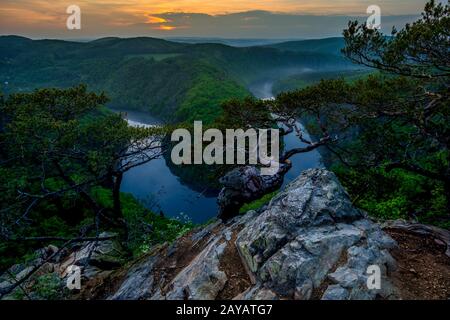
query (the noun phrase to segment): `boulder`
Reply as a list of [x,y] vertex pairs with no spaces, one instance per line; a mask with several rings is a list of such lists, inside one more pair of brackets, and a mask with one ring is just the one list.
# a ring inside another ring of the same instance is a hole
[[112,237],[112,239],[104,241],[99,241],[97,242],[93,241],[85,243],[80,249],[72,252],[60,265],[60,272],[64,275],[67,269],[71,265],[76,265],[90,270],[90,273],[85,272],[85,276],[93,277],[97,270],[110,270],[118,268],[126,262],[126,252],[117,238],[113,238],[117,235],[113,233],[104,232],[98,236],[104,238]]
[[219,293],[225,285],[227,278],[224,272],[220,270],[219,263],[227,244],[222,237],[218,237],[190,263],[190,265],[180,272],[170,284],[163,296],[160,293],[154,296],[154,299],[163,298],[169,300],[213,300]]
[[[373,298],[377,295],[383,295],[382,291],[368,290],[365,285],[367,277],[366,273],[369,266],[374,264],[379,265],[385,277],[387,269],[393,267],[396,263],[386,250],[395,246],[395,242],[381,230],[379,226],[368,219],[365,214],[353,206],[349,197],[334,174],[323,169],[307,170],[297,179],[287,186],[285,191],[274,198],[266,211],[248,224],[240,233],[235,243],[246,265],[258,283],[274,292],[280,297],[302,299],[310,299],[315,291],[319,289],[327,279],[335,283],[325,291],[324,298],[349,298],[354,291],[353,298]],[[385,287],[392,287],[387,282]]]
[[277,174],[269,176],[262,176],[259,169],[253,166],[240,167],[233,170],[228,173],[223,177],[219,181],[223,186],[217,200],[219,207],[219,218],[226,221],[240,214],[238,213],[243,204],[251,202],[260,198],[264,195],[277,190],[283,184],[284,176],[291,166],[291,163],[286,164],[282,164]]
[[[396,290],[389,281],[388,274],[397,265],[388,251],[397,245],[377,224],[368,219],[364,212],[354,207],[348,195],[334,174],[323,169],[314,169],[306,171],[291,183],[262,210],[249,212],[245,215],[234,218],[225,223],[217,222],[177,241],[165,250],[160,250],[140,261],[128,270],[118,290],[109,297],[113,299],[163,299],[176,300],[193,299],[198,300],[223,298],[223,291],[237,299],[252,300],[291,299],[306,300],[314,298],[329,300],[391,298],[396,296]],[[368,266],[379,265],[382,289],[367,289]],[[238,286],[230,267],[241,268],[248,277],[247,286]],[[172,256],[186,257],[180,250],[186,250],[194,254],[193,259],[180,267],[175,260],[170,260]],[[231,175],[226,183],[235,186],[241,177]],[[246,183],[244,193],[251,189],[251,183]]]
[[126,274],[124,280],[116,292],[109,297],[110,300],[135,300],[150,299],[153,293],[155,286],[153,271],[155,264],[159,259],[159,255],[150,255],[130,268]]

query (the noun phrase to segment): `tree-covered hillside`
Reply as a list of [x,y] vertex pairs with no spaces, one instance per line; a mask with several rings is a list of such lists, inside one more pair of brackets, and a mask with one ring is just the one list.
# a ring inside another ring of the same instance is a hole
[[304,52],[310,52],[326,54],[330,54],[341,55],[341,49],[345,48],[345,43],[344,38],[340,37],[336,37],[334,38],[316,39],[297,41],[290,41],[282,43],[270,45],[270,47],[278,49],[285,51]]
[[92,90],[99,92],[103,91],[111,98],[110,107],[148,111],[163,118],[178,121],[200,119],[207,122],[215,118],[220,112],[220,103],[231,98],[242,98],[251,94],[245,89],[253,81],[266,74],[279,70],[297,68],[342,68],[350,64],[341,58],[328,53],[294,52],[262,47],[237,48],[219,44],[185,44],[150,38],[105,38],[85,43],[54,40],[32,40],[22,37],[6,36],[0,38],[0,82],[5,93],[26,92],[36,88],[47,87],[63,88],[85,83]]

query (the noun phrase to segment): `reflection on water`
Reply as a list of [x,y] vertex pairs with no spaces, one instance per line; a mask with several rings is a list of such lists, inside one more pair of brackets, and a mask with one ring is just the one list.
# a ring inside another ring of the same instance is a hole
[[[182,182],[180,178],[173,174],[167,165],[165,159],[162,157],[141,166],[134,168],[125,174],[122,184],[122,192],[131,193],[138,199],[144,202],[147,207],[157,213],[162,212],[168,217],[179,217],[181,213],[187,214],[194,223],[202,223],[216,216],[217,210],[216,196],[195,191]],[[162,123],[158,120],[150,116],[146,113],[133,111],[122,111],[130,125],[157,125]]]
[[[295,155],[290,159],[292,162],[292,167],[290,171],[286,174],[283,187],[284,186],[299,176],[303,171],[308,169],[315,168],[323,167],[320,154],[317,149],[310,152]],[[295,133],[291,133],[284,138],[285,149],[288,150],[293,148],[304,147],[307,145],[301,143]],[[304,133],[304,138],[310,141],[310,136],[306,133]],[[296,124],[303,129],[305,128],[299,123]]]
[[[217,215],[217,209],[216,196],[210,192],[202,192],[196,191],[191,188],[177,176],[173,174],[167,165],[165,159],[161,158],[133,169],[126,173],[122,185],[122,191],[133,194],[137,198],[143,201],[145,205],[157,213],[162,212],[168,217],[178,217],[182,213],[186,214],[195,223],[204,223]],[[320,153],[316,150],[308,153],[295,155],[291,159],[293,166],[289,173],[286,175],[284,185],[290,182],[306,169],[320,167],[322,167]],[[127,119],[131,125],[157,125],[162,123],[159,120],[143,112],[129,111],[125,111]],[[255,84],[252,91],[257,97],[266,99],[272,97],[271,93],[272,83],[269,81],[262,81],[260,86]],[[294,132],[284,138],[284,144],[286,149],[302,147]],[[306,134],[305,138],[310,138]]]

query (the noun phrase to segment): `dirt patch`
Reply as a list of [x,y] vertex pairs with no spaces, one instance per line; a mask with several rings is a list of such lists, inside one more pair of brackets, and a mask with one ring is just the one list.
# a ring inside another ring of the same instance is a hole
[[398,267],[396,271],[391,274],[391,278],[395,286],[399,288],[400,292],[400,297],[405,300],[441,300],[450,298],[450,258],[445,255],[446,247],[436,242],[434,238],[429,236],[421,236],[401,230],[387,229],[386,232],[399,243],[399,247],[391,251],[392,256],[396,259]]
[[230,242],[229,240],[219,263],[219,269],[225,273],[227,277],[227,282],[222,290],[215,299],[219,300],[230,300],[246,290],[251,286],[251,281],[249,276],[246,271],[235,244],[238,233],[241,231],[242,227],[234,229]]

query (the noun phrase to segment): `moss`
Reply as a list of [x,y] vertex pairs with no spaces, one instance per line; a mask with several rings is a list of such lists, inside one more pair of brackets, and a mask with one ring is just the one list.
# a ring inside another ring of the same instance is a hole
[[264,196],[260,199],[244,205],[240,210],[240,213],[243,214],[249,211],[253,210],[257,210],[259,209],[270,202],[278,193],[278,191],[275,191],[275,192],[268,194]]

